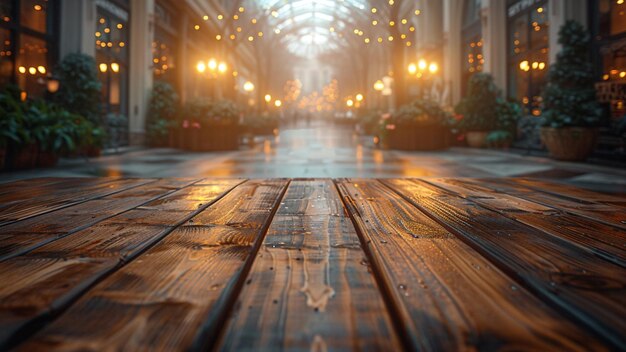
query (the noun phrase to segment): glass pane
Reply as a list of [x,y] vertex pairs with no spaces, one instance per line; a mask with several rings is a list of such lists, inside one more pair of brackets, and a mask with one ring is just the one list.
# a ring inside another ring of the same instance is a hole
[[613,35],[622,33],[626,31],[626,4],[622,1],[617,1],[612,5],[611,14],[611,26],[610,34]]
[[28,35],[22,34],[20,38],[19,54],[16,61],[18,82],[19,86],[27,92],[29,96],[40,96],[46,91],[46,75],[49,70],[47,58],[48,56],[48,49],[45,41]]
[[548,10],[547,5],[545,5],[532,10],[531,15],[530,31],[531,35],[531,49],[538,49],[548,47],[549,44],[548,39],[548,30],[549,26],[548,17]]
[[0,1],[0,21],[3,23],[9,23],[13,20],[12,17],[12,2],[10,1]]
[[522,16],[515,18],[511,24],[510,33],[511,33],[511,37],[509,41],[510,51],[510,55],[517,55],[526,52],[528,49],[528,29],[527,16]]
[[13,74],[13,69],[12,56],[13,58],[12,45],[10,31],[5,29],[0,29],[0,86],[3,86],[9,83]]
[[21,25],[43,33],[45,33],[46,29],[47,1],[39,0],[21,0],[20,15]]

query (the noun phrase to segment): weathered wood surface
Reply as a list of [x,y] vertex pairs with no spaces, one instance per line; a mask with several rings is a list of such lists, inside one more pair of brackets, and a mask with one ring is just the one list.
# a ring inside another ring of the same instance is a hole
[[453,196],[423,181],[413,180],[385,180],[384,182],[424,212],[452,231],[500,268],[527,288],[539,295],[553,305],[617,346],[626,346],[626,319],[626,276],[623,269],[613,264],[601,260],[575,245],[508,218],[497,216],[497,213],[482,207],[472,201]]
[[425,181],[460,197],[469,199],[479,205],[560,238],[565,239],[598,256],[626,268],[626,237],[620,229],[567,213],[503,193],[494,192],[478,184],[459,179],[429,179]]
[[50,178],[0,184],[0,350],[11,348],[27,351],[68,350],[340,350],[626,350],[626,248],[625,199],[535,180],[497,179],[353,180],[305,179],[250,180],[186,179],[74,179]]
[[0,226],[8,224],[58,209],[81,203],[87,200],[113,194],[134,187],[151,182],[156,180],[135,179],[87,178],[77,178],[61,183],[44,184],[45,187],[39,188],[32,191],[28,189],[13,191],[11,184],[1,184],[0,188],[5,192],[0,201]]
[[312,181],[292,181],[276,215],[273,220],[233,312],[218,350],[273,350],[373,350],[400,350],[401,346],[392,326],[392,322],[373,277],[363,263],[366,259],[354,228],[348,216],[344,213],[342,203],[331,180],[316,180]]
[[40,246],[96,224],[103,220],[110,218],[164,196],[200,180],[170,179],[165,179],[151,183],[100,198],[87,201],[78,205],[49,212],[43,215],[16,222],[3,227],[0,233],[0,262],[5,260],[23,254]]
[[361,180],[340,181],[339,188],[372,254],[373,267],[378,269],[397,307],[405,329],[404,334],[411,337],[411,349],[435,351],[484,350],[584,350],[590,347],[599,348],[599,344],[583,330],[568,322],[563,322],[564,318],[495,267],[479,254],[405,200],[376,180]]
[[148,247],[161,239],[192,216],[203,210],[215,200],[238,184],[239,180],[216,181],[216,185],[193,186],[187,187],[150,203],[165,204],[162,199],[173,199],[198,194],[191,199],[196,205],[194,209],[189,209],[185,206],[175,210],[183,210],[182,217],[171,223],[144,224],[140,222],[136,223],[122,223],[113,217],[96,225],[44,245],[24,255],[15,257],[0,263],[0,278],[11,285],[0,285],[0,348],[10,345],[32,332],[35,326],[50,319],[71,303],[93,284],[103,277],[132,259]]
[[288,182],[284,180],[270,181],[249,181],[238,187],[204,211],[196,215],[139,258],[100,283],[61,317],[22,347],[25,351],[35,348],[47,349],[142,350],[183,350],[208,346],[214,341],[216,332],[222,325],[234,293],[243,283],[246,269],[251,263],[254,254],[278,204]]
[[[565,212],[584,217],[597,222],[601,222],[618,228],[622,230],[626,230],[626,209],[613,205],[590,201],[578,200],[573,197],[562,196],[564,194],[556,195],[556,191],[551,193],[540,192],[536,189],[530,188],[517,181],[513,181],[506,179],[493,179],[488,182],[490,188],[495,191],[521,197],[527,200],[534,202]],[[559,190],[563,191],[563,187]]]

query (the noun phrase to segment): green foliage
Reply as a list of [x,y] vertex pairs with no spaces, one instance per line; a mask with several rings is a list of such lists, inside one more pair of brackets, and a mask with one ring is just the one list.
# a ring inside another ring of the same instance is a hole
[[171,85],[167,82],[157,81],[154,85],[150,97],[146,125],[148,139],[150,143],[155,144],[162,143],[168,135],[170,124],[176,119],[179,108],[179,99],[178,95]]
[[515,130],[517,126],[517,122],[522,116],[522,107],[515,101],[508,101],[500,97],[498,97],[496,105],[497,119],[497,128],[501,130],[510,131],[510,133]]
[[495,84],[492,75],[485,73],[476,73],[470,78],[468,86],[468,95],[461,100],[455,108],[455,111],[463,117],[459,123],[460,128],[467,131],[485,131],[492,130],[498,127],[499,122],[497,105],[501,92]]
[[207,122],[212,123],[230,124],[234,124],[238,123],[240,112],[236,104],[232,101],[223,99],[212,103],[211,108],[209,113],[209,117]]
[[234,124],[238,123],[239,117],[239,110],[236,105],[236,104],[228,100],[223,100],[212,102],[206,99],[197,98],[186,103],[183,109],[184,112],[182,118],[184,120],[188,120],[206,125],[223,124]]
[[451,124],[452,120],[451,116],[448,112],[444,111],[438,103],[428,100],[422,100],[418,99],[401,107],[392,115],[391,122],[400,125],[405,124],[409,124],[423,126],[435,126],[433,125],[448,126]]
[[488,143],[492,144],[495,143],[500,143],[512,140],[512,136],[511,132],[504,130],[495,130],[490,132],[489,133],[486,139]]
[[11,87],[0,93],[0,143],[6,143],[10,141],[17,146],[25,146],[36,142],[42,150],[58,153],[69,152],[89,140],[89,136],[95,129],[94,125],[78,114],[71,113],[57,105],[43,100],[23,101],[19,100],[19,90]]
[[594,127],[598,125],[602,112],[601,108],[596,100],[596,92],[594,88],[594,76],[592,64],[589,58],[591,37],[582,25],[570,19],[560,28],[558,41],[563,47],[557,55],[557,61],[551,66],[548,76],[548,84],[543,95],[544,110],[542,116],[542,125],[555,128],[566,127]]
[[97,126],[102,126],[102,116],[100,102],[100,98],[101,84],[98,79],[95,60],[91,57],[84,54],[75,53],[73,54],[68,54],[61,62],[56,70],[60,83],[60,89],[55,95],[55,101],[63,108],[73,113],[83,116]]
[[8,86],[4,91],[0,93],[0,147],[4,147],[10,142],[17,144],[21,144],[30,138],[28,131],[23,128],[22,125],[26,115],[25,106],[20,100],[19,88],[12,86]]
[[153,86],[149,101],[148,114],[148,122],[159,120],[174,120],[179,108],[179,99],[178,95],[174,89],[169,83],[161,81],[156,81]]
[[180,116],[182,120],[188,120],[197,122],[202,121],[207,118],[211,110],[211,102],[204,98],[196,98],[190,100],[186,102],[183,108],[183,114]]

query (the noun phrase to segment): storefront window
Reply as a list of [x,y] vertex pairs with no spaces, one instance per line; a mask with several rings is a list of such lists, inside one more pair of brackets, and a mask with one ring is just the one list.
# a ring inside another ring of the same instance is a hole
[[599,102],[608,104],[612,118],[617,118],[626,115],[626,64],[626,2],[614,0],[601,0],[595,3],[596,8],[590,9],[593,16],[590,21],[594,36],[594,42],[595,52],[599,58],[596,64],[599,82],[597,85]]
[[176,42],[175,35],[176,31],[173,27],[173,14],[163,6],[155,4],[155,17],[156,21],[155,38],[152,44],[153,69],[154,79],[165,81],[176,87],[175,67],[176,69]]
[[20,17],[21,25],[23,26],[39,32],[45,32],[46,30],[48,7],[48,1],[40,0],[21,0],[20,13]]
[[18,76],[17,80],[19,85],[30,95],[40,96],[44,94],[46,90],[46,82],[48,67],[47,62],[48,50],[46,41],[29,35],[21,34],[19,43],[20,45],[16,62],[18,70]]
[[6,0],[0,2],[0,85],[4,86],[10,83],[17,83],[31,97],[40,96],[45,93],[47,81],[51,73],[50,69],[53,63],[55,42],[52,24],[52,18],[54,2],[43,0]]
[[508,14],[508,61],[509,65],[508,80],[508,95],[522,103],[528,113],[538,117],[541,113],[540,107],[542,99],[541,94],[546,82],[549,60],[548,53],[549,49],[548,30],[548,2],[535,2],[519,1],[509,5]]
[[0,28],[0,86],[4,86],[10,82],[13,75],[13,53],[12,49],[13,47],[12,43],[11,34],[9,30],[4,29]]
[[599,2],[599,31],[600,51],[603,80],[608,81],[626,81],[626,2],[613,0],[604,0]]
[[128,59],[129,55],[128,50],[128,13],[123,9],[116,7],[110,8],[116,12],[98,7],[95,37],[96,53],[96,60],[99,72],[99,78],[102,83],[102,99],[105,112],[108,113],[127,115],[128,111]]
[[483,48],[482,29],[480,18],[480,14],[481,0],[466,0],[464,6],[462,37],[463,68],[462,69],[462,94],[465,95],[467,91],[467,84],[471,76],[476,72],[481,72],[483,69],[484,60],[482,46]]

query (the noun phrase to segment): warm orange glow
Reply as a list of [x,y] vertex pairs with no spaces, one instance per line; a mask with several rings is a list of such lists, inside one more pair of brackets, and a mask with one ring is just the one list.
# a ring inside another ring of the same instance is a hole
[[373,88],[377,91],[382,91],[384,88],[385,87],[383,82],[381,80],[377,80],[374,84]]
[[252,92],[254,89],[254,84],[252,82],[248,81],[246,81],[243,86],[244,91],[248,92]]
[[266,94],[264,97],[265,101],[268,103],[270,102],[272,98],[270,94]]
[[276,107],[280,107],[282,104],[281,100],[276,100],[274,104]]
[[408,66],[408,72],[412,75],[416,73],[417,72],[417,68],[416,64],[412,63],[411,62]]
[[217,70],[218,68],[218,72],[223,73],[225,73],[228,69],[228,67],[226,63],[222,62],[221,61],[218,65]]
[[363,101],[364,97],[363,95],[359,93],[359,95],[358,93],[355,97],[357,102],[359,102]]
[[197,66],[196,67],[197,71],[201,73],[204,73],[206,70],[206,66],[204,62],[198,62]]
[[111,70],[116,73],[119,72],[120,68],[119,64],[114,62],[110,64]]
[[103,73],[107,72],[108,68],[107,64],[105,63],[101,63],[99,66],[99,70]]

